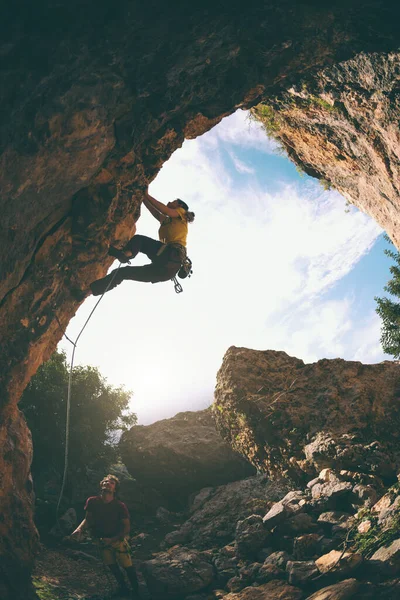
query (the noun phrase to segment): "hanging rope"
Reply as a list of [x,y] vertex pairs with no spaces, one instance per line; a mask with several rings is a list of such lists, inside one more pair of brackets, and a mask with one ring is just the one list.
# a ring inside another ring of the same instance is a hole
[[69,451],[70,418],[71,391],[72,385],[72,377],[75,353],[78,342],[92,316],[103,297],[110,287],[117,273],[121,266],[120,262],[118,267],[115,271],[113,276],[110,280],[105,290],[96,303],[85,322],[78,335],[75,341],[72,341],[66,334],[61,325],[57,316],[56,317],[59,326],[67,340],[73,345],[73,350],[71,360],[68,383],[66,415],[65,453],[64,462],[64,469],[61,489],[57,505],[56,513],[56,517],[58,521],[58,515],[61,502],[64,492],[68,467]]

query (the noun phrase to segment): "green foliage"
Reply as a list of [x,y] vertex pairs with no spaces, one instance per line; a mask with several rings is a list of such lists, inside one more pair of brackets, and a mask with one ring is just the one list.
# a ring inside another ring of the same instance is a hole
[[327,180],[323,178],[319,180],[319,181],[325,191],[327,191],[331,190],[331,183]]
[[[395,358],[400,358],[400,303],[386,297],[381,298],[375,297],[377,305],[376,312],[380,316],[382,321],[381,328],[381,344],[384,352],[391,355]],[[384,290],[394,297],[400,298],[400,253],[389,250],[385,250],[385,254],[391,258],[395,263],[390,268],[392,278],[384,288]],[[388,241],[390,241],[389,236],[385,236]]]
[[276,139],[276,136],[280,128],[280,123],[279,118],[275,110],[271,106],[264,104],[259,104],[252,108],[250,112],[251,117],[260,122],[265,130],[268,136]]
[[310,95],[309,99],[309,103],[312,105],[318,106],[330,112],[337,112],[337,108],[333,105],[318,96]]
[[[69,469],[71,473],[87,468],[102,468],[117,459],[116,441],[115,437],[118,430],[124,430],[136,423],[136,415],[129,411],[130,392],[121,387],[116,388],[108,384],[96,368],[77,366],[73,370],[71,394],[69,461]],[[47,363],[41,366],[29,384],[23,395],[20,405],[32,433],[34,453],[32,468],[34,476],[46,471],[62,472],[65,446],[66,409],[69,369],[64,352],[55,352]]]
[[364,514],[362,521],[368,516],[369,520],[371,521],[372,525],[369,531],[365,533],[357,533],[354,538],[354,544],[352,547],[352,551],[360,553],[366,558],[370,558],[380,547],[387,546],[400,536],[400,512],[399,510],[391,519],[389,527],[385,528],[380,527],[376,516],[368,515]]
[[70,594],[67,590],[51,584],[47,581],[41,579],[37,577],[33,577],[33,584],[36,592],[40,600],[74,600],[78,597]]

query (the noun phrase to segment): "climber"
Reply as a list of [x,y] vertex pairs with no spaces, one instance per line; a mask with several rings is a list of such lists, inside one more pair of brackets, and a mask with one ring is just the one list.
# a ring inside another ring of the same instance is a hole
[[127,263],[140,252],[145,253],[152,262],[144,266],[124,267],[114,270],[108,275],[94,282],[90,285],[93,295],[98,296],[115,287],[125,279],[153,283],[166,281],[174,278],[180,269],[183,262],[186,258],[186,241],[189,223],[193,222],[195,215],[190,211],[186,203],[179,199],[165,205],[154,198],[146,190],[143,202],[152,215],[161,223],[159,230],[159,241],[142,235],[136,235],[121,249],[111,246],[108,253],[123,263]]
[[[105,565],[107,565],[119,585],[117,595],[122,596],[128,596],[135,600],[139,600],[138,582],[135,569],[132,563],[129,545],[127,539],[130,529],[130,518],[128,510],[125,504],[116,498],[119,486],[119,481],[117,477],[109,474],[100,483],[100,495],[88,498],[85,505],[86,515],[84,519],[70,536],[70,538],[75,538],[79,541],[84,530],[88,529],[98,545]],[[125,570],[132,588],[132,592],[128,590],[120,565]]]

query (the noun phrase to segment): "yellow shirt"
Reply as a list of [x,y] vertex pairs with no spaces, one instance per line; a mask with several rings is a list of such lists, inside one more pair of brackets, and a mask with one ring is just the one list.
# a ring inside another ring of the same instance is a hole
[[188,224],[185,218],[185,209],[180,207],[176,209],[179,215],[178,217],[166,217],[159,228],[159,239],[163,244],[176,243],[186,246],[187,235],[188,229]]

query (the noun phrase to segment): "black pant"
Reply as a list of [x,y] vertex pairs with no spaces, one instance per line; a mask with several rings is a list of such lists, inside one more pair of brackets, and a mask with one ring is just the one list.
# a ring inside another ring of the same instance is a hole
[[185,251],[183,247],[177,246],[167,246],[160,255],[156,255],[164,244],[146,236],[140,235],[136,235],[124,246],[123,251],[132,253],[132,259],[140,252],[146,254],[152,262],[148,265],[135,267],[121,267],[117,275],[119,281],[126,280],[131,280],[154,283],[167,281],[173,278],[179,270],[185,255]]

